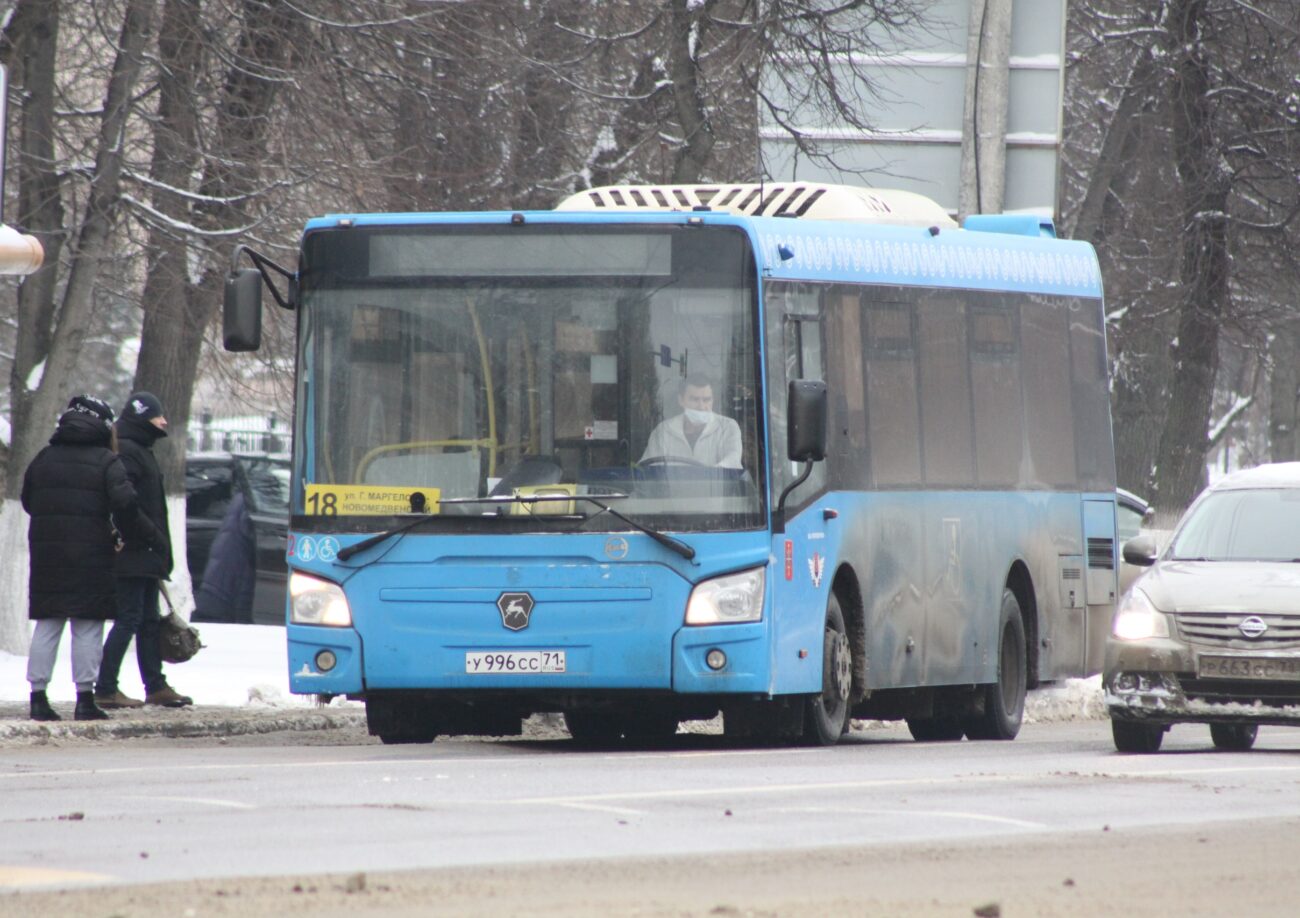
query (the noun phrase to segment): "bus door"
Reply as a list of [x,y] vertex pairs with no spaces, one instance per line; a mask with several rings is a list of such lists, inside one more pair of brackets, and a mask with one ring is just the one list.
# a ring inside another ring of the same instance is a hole
[[[772,575],[773,625],[776,660],[807,659],[810,665],[796,668],[778,667],[781,692],[811,692],[820,689],[823,621],[838,551],[838,529],[823,517],[822,508],[826,501],[826,462],[817,462],[806,482],[787,498],[784,532],[775,536],[776,567]],[[769,291],[769,343],[772,438],[773,499],[802,472],[802,464],[790,462],[786,454],[785,401],[790,379],[825,380],[823,356],[824,346],[820,290],[791,285],[774,294]]]

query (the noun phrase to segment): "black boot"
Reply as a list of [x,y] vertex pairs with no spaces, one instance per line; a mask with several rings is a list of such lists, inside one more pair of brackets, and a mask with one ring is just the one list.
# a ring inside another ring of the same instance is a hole
[[32,691],[30,698],[30,716],[32,720],[53,722],[62,720],[60,716],[50,705],[45,691]]
[[93,720],[107,720],[111,717],[96,705],[92,691],[78,691],[74,714],[74,719],[78,721]]

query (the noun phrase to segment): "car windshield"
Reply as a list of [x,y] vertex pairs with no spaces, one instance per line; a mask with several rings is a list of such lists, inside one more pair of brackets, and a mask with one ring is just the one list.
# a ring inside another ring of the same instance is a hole
[[1174,540],[1170,554],[1170,558],[1221,561],[1300,561],[1300,489],[1279,489],[1228,490],[1210,494],[1193,508]]
[[287,517],[289,512],[290,478],[290,465],[287,459],[276,459],[240,457],[239,461],[249,484],[249,495],[252,505],[251,509],[256,512],[280,514]]

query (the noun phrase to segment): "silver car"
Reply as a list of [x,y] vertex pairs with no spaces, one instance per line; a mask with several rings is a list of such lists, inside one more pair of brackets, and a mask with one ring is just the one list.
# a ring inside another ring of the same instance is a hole
[[1163,552],[1149,535],[1138,536],[1123,545],[1126,562],[1148,568],[1119,602],[1108,641],[1103,681],[1116,749],[1125,752],[1156,752],[1168,727],[1176,723],[1207,723],[1215,747],[1245,751],[1254,744],[1259,723],[1300,725],[1300,461],[1267,465],[1229,475],[1203,492],[1183,516]]

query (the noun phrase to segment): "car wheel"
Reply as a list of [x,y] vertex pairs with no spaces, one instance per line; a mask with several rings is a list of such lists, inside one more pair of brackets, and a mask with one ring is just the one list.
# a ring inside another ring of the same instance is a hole
[[1161,745],[1166,726],[1158,724],[1149,724],[1112,718],[1112,735],[1117,750],[1121,752],[1145,754],[1157,752]]
[[966,727],[958,717],[931,717],[929,718],[907,718],[907,724],[909,731],[915,740],[925,742],[954,741],[960,740],[966,731]]
[[971,740],[1010,740],[1016,737],[1022,724],[1027,686],[1027,653],[1024,624],[1018,600],[1010,589],[1004,589],[1000,613],[997,681],[985,687],[984,710],[982,714],[968,719],[965,725],[965,733]]
[[810,745],[830,746],[836,743],[848,727],[852,686],[852,652],[849,644],[844,619],[838,599],[833,590],[829,597],[824,622],[822,691],[808,700],[805,720],[804,739]]
[[1231,751],[1245,751],[1252,748],[1256,740],[1258,729],[1257,725],[1245,724],[1224,724],[1214,723],[1209,725],[1211,737],[1215,748]]

